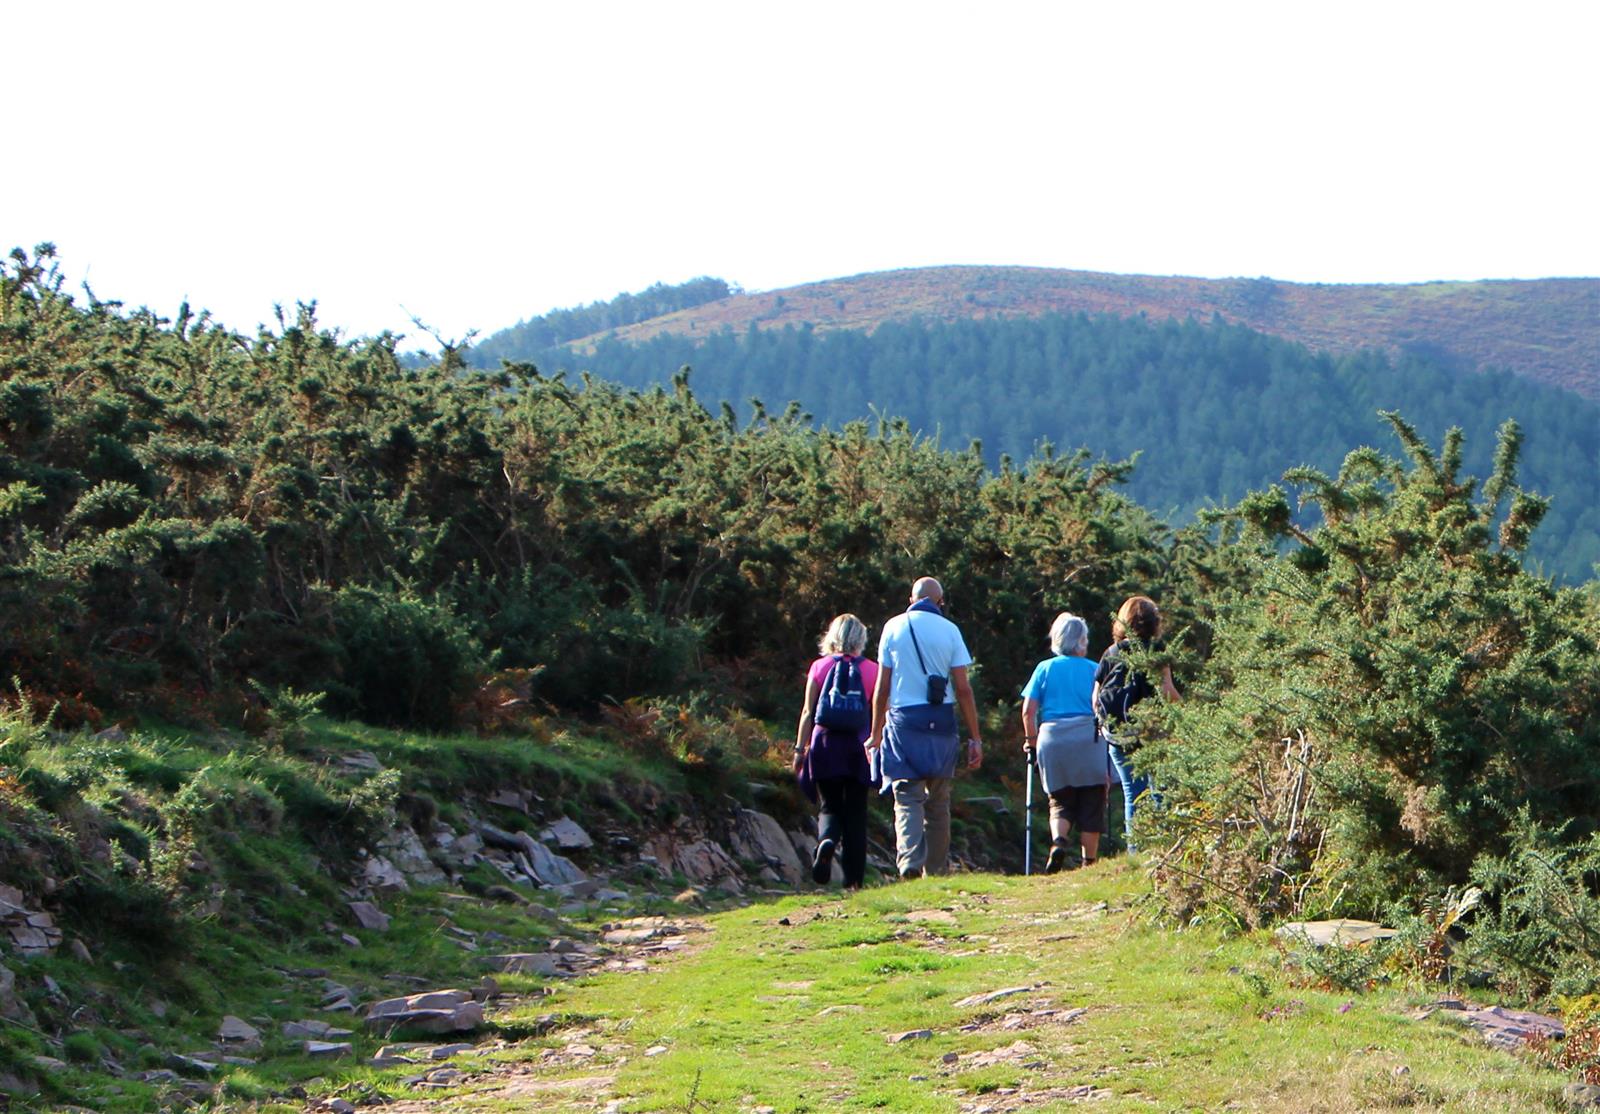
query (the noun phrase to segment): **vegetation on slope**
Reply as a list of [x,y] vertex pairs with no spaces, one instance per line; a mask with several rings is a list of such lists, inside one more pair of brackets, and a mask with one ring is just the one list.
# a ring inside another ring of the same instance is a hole
[[192,716],[200,706],[234,724],[247,712],[248,684],[329,693],[328,710],[377,722],[443,727],[462,713],[485,669],[522,669],[536,699],[592,713],[603,701],[698,689],[764,714],[789,704],[798,670],[830,616],[849,609],[875,624],[902,607],[910,580],[931,571],[945,576],[991,676],[990,701],[1027,673],[1054,612],[1065,607],[1093,617],[1103,642],[1106,617],[1131,582],[1164,590],[1171,562],[1155,520],[1114,490],[1126,466],[1043,455],[993,476],[977,453],[948,454],[895,421],[815,433],[796,411],[738,420],[706,411],[683,382],[642,392],[544,377],[521,365],[488,375],[464,374],[455,352],[435,367],[402,368],[390,336],[346,342],[319,328],[309,310],[247,340],[184,312],[174,323],[98,301],[81,307],[64,293],[49,260],[18,256],[0,280],[0,603],[7,614],[0,650],[27,687],[71,723],[139,706]]
[[[1600,278],[1566,278],[1383,285],[1296,284],[1268,279],[1207,279],[1106,274],[1041,268],[953,266],[866,274],[775,291],[745,293],[615,330],[616,339],[639,342],[664,334],[703,338],[725,329],[804,327],[871,331],[884,324],[919,319],[944,322],[1084,313],[1167,321],[1221,319],[1337,356],[1377,347],[1393,356],[1414,355],[1461,374],[1495,368],[1600,401],[1600,335],[1593,326],[1600,313]],[[532,335],[509,330],[490,339],[521,346],[514,358],[533,359]]]
[[698,339],[673,334],[642,342],[604,339],[584,353],[547,352],[541,367],[579,367],[638,389],[662,381],[673,369],[692,363],[696,388],[704,397],[740,405],[751,396],[798,400],[824,424],[835,427],[878,410],[903,416],[914,429],[939,432],[954,445],[979,438],[992,462],[1000,453],[1026,459],[1042,440],[1112,458],[1141,454],[1126,488],[1131,498],[1181,521],[1203,507],[1234,501],[1301,464],[1332,472],[1350,449],[1370,441],[1380,429],[1376,411],[1396,408],[1433,440],[1459,425],[1467,436],[1469,470],[1487,473],[1495,428],[1510,416],[1528,433],[1521,473],[1553,502],[1530,556],[1550,573],[1571,582],[1588,578],[1600,558],[1600,405],[1502,373],[1464,376],[1414,357],[1392,360],[1372,350],[1335,358],[1231,324],[1049,315],[1023,320],[887,323],[871,333],[794,328],[724,332]]

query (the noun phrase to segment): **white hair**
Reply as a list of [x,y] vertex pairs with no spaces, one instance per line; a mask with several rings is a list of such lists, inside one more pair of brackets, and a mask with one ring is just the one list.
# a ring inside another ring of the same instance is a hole
[[840,615],[833,619],[819,644],[819,650],[823,655],[841,653],[858,656],[864,652],[867,640],[867,629],[863,622],[854,615],[849,613]]
[[1050,629],[1049,640],[1052,652],[1059,656],[1082,656],[1086,654],[1088,643],[1088,626],[1085,620],[1068,612],[1062,612],[1056,617]]

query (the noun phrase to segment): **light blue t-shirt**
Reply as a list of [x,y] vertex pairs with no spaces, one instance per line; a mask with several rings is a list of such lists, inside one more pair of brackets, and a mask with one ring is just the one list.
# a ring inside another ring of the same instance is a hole
[[1020,695],[1041,703],[1040,722],[1049,722],[1078,716],[1093,715],[1092,694],[1098,663],[1083,656],[1057,656],[1039,663]]
[[[948,677],[952,669],[971,665],[973,660],[956,625],[941,615],[930,611],[916,610],[896,616],[885,622],[880,639],[878,661],[892,670],[889,707],[895,708],[927,704],[927,676],[932,675]],[[915,647],[906,626],[914,621],[917,641]],[[945,702],[952,705],[955,700],[954,689],[949,688]],[[920,648],[926,672],[919,666],[916,648]]]

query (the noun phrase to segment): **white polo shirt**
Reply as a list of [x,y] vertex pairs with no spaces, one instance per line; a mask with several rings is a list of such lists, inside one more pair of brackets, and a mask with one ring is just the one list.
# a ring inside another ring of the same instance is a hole
[[[927,704],[927,676],[932,675],[948,677],[952,669],[971,665],[973,660],[956,625],[941,615],[925,611],[907,611],[888,620],[884,625],[880,639],[878,658],[880,664],[892,669],[889,708]],[[907,626],[915,624],[917,642],[915,647]],[[955,695],[953,689],[947,692],[946,703],[954,705]],[[918,647],[927,672],[918,663]]]

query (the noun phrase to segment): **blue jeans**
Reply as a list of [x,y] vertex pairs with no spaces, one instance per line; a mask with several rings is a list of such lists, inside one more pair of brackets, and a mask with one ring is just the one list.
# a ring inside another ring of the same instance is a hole
[[1138,798],[1149,790],[1149,778],[1135,771],[1130,757],[1113,742],[1108,748],[1111,766],[1120,782],[1124,801],[1125,832],[1124,839],[1129,853],[1136,850],[1133,837],[1134,815]]

